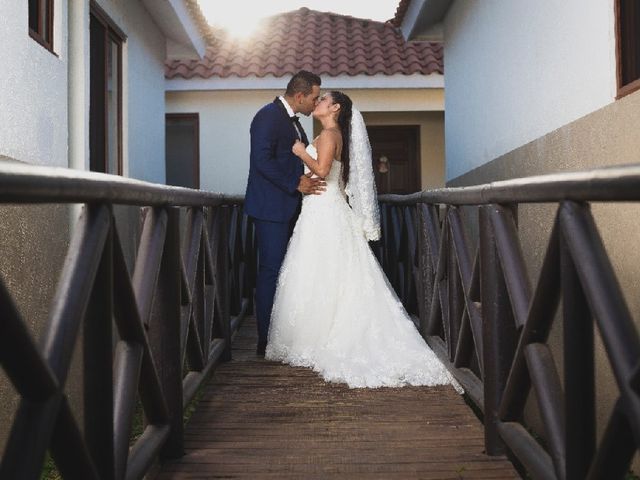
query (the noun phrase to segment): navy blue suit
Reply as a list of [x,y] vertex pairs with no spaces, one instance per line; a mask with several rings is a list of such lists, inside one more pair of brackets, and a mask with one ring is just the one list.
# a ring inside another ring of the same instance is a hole
[[[254,117],[250,129],[251,145],[249,174],[244,207],[247,214],[253,218],[256,230],[259,263],[256,287],[256,315],[259,343],[266,343],[278,274],[285,255],[288,242],[300,208],[301,196],[297,189],[300,177],[304,172],[302,161],[292,152],[292,147],[298,136],[296,129],[281,101],[277,97],[274,102],[261,108]],[[301,139],[304,143],[309,144],[305,134],[300,126]]]

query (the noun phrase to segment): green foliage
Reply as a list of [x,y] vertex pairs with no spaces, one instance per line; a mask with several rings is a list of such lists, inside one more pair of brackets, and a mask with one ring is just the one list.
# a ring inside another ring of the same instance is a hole
[[45,461],[41,475],[40,480],[62,480],[62,477],[58,471],[56,467],[55,463],[48,452],[47,453]]
[[131,434],[129,444],[130,446],[134,444],[137,439],[141,436],[143,432],[145,427],[144,422],[144,413],[143,409],[142,404],[138,396],[136,400],[136,405],[132,422]]
[[186,425],[195,411],[199,402],[204,394],[204,387],[206,382],[204,380],[198,389],[191,402],[184,408],[183,417],[183,424]]
[[[142,434],[145,428],[144,411],[139,397],[136,401],[136,406],[132,423],[131,435],[129,445],[133,445]],[[51,456],[47,453],[40,480],[63,480]],[[204,387],[206,382],[203,382],[197,391],[192,401],[185,407],[183,415],[183,422],[186,425],[196,409],[199,402],[204,394]]]

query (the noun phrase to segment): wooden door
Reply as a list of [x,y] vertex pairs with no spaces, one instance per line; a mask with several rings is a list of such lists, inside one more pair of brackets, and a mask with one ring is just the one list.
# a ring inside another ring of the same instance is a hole
[[166,182],[169,185],[199,189],[200,185],[199,152],[199,115],[195,113],[186,113],[182,114],[166,114]]
[[123,174],[122,158],[122,44],[126,37],[98,5],[91,1],[90,22],[90,146],[90,170],[113,174]]
[[373,166],[377,190],[380,194],[390,193],[399,194],[407,194],[421,190],[421,183],[419,153],[419,126],[371,126],[367,128],[372,149]]

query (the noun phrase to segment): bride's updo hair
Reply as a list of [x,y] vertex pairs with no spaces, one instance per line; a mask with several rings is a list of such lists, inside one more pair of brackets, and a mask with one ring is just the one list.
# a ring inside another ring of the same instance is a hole
[[334,104],[339,104],[341,108],[340,108],[337,121],[340,128],[343,142],[341,154],[342,172],[342,176],[344,184],[347,185],[349,174],[349,161],[350,139],[351,129],[352,107],[352,101],[347,95],[339,91],[331,91],[330,94]]

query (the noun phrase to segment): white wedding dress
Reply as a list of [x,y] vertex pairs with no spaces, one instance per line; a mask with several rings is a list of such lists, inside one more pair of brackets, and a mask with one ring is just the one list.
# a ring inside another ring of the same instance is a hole
[[[414,385],[438,385],[454,383],[451,376],[422,338],[387,280],[365,237],[361,222],[346,201],[341,174],[342,163],[335,160],[326,181],[326,191],[319,195],[304,196],[301,212],[294,229],[278,279],[265,357],[269,360],[280,361],[293,365],[314,368],[326,381],[346,383],[350,388]],[[318,156],[312,144],[306,150],[314,159]]]

